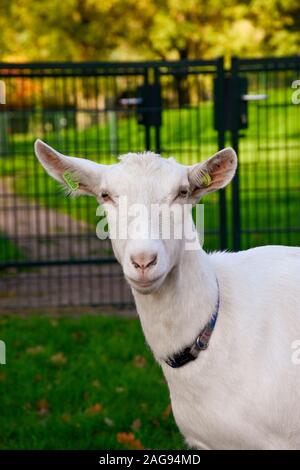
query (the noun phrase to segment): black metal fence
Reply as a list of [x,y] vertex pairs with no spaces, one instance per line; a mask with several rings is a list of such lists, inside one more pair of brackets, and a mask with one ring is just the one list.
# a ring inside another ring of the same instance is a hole
[[[238,152],[240,164],[238,177],[234,183],[233,226],[235,227],[233,244],[236,249],[268,244],[300,245],[300,239],[300,95],[297,91],[300,86],[300,57],[294,58],[250,59],[234,59],[231,72],[235,90],[240,90],[236,84],[240,80],[244,80],[249,88],[245,97],[247,105],[247,126],[243,129],[234,129],[231,134],[231,142]],[[235,102],[242,102],[238,92],[235,96]],[[239,109],[235,104],[234,109]]]
[[201,161],[226,145],[235,147],[239,155],[239,172],[231,188],[205,198],[205,245],[206,249],[243,248],[269,243],[299,244],[300,238],[300,107],[297,103],[300,58],[251,60],[234,59],[230,71],[224,69],[223,60],[201,61],[136,63],[0,64],[0,82],[6,93],[6,103],[0,105],[0,307],[120,304],[131,303],[131,295],[107,241],[99,241],[96,237],[96,203],[90,198],[67,199],[59,190],[57,184],[47,176],[33,155],[33,142],[38,136],[65,154],[85,157],[104,163],[113,163],[119,154],[131,151],[155,150],[164,156],[172,155],[183,163],[189,164]]

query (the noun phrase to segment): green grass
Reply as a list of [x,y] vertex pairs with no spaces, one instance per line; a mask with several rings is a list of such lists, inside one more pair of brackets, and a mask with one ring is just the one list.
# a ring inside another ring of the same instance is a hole
[[142,446],[148,449],[181,449],[185,448],[172,416],[168,411],[169,394],[160,369],[155,363],[145,341],[138,321],[134,319],[83,316],[79,318],[61,318],[57,319],[32,317],[25,319],[10,317],[0,319],[0,339],[6,342],[6,365],[0,365],[1,414],[0,423],[0,449],[127,449]]

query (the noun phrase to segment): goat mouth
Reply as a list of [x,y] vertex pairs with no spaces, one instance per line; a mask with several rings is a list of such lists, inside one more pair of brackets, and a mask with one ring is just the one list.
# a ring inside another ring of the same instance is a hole
[[128,277],[129,278],[127,278],[130,284],[134,287],[138,289],[145,289],[153,287],[158,281],[162,279],[163,276],[159,276],[154,279],[152,279],[148,281],[138,281]]

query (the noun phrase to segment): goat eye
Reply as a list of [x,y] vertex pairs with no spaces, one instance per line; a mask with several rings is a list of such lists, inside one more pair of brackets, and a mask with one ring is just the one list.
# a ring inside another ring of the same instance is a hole
[[188,194],[188,190],[186,189],[181,189],[179,192],[179,197],[185,198]]

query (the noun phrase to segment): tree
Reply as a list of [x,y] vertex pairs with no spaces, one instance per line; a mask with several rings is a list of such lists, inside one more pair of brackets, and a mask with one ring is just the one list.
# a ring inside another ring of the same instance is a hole
[[14,0],[11,7],[11,19],[5,29],[15,31],[15,41],[9,46],[10,56],[23,56],[25,51],[29,60],[103,60],[108,58],[111,53],[118,45],[120,38],[120,28],[124,27],[128,10],[128,1],[114,0],[38,0]]
[[223,55],[228,58],[233,54],[245,56],[271,54],[299,54],[300,38],[300,0],[107,0],[2,0],[0,6],[0,57],[8,59],[29,60],[57,60],[160,59],[210,58]]
[[261,54],[290,55],[296,55],[300,53],[300,5],[299,0],[255,0],[252,7],[253,21],[259,24],[264,33],[261,45]]

